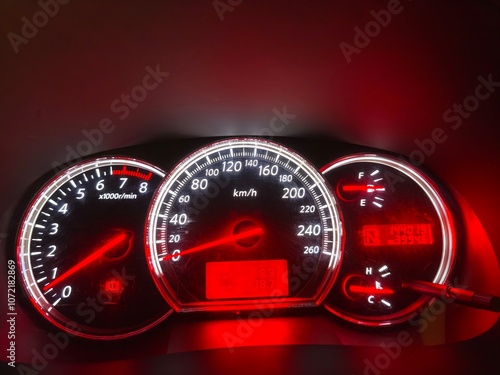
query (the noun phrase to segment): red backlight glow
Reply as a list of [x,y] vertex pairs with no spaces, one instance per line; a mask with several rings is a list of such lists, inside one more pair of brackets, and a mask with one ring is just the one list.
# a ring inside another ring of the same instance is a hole
[[284,296],[288,296],[288,272],[286,260],[260,260],[256,261],[206,262],[206,299],[242,298]]
[[124,165],[122,169],[116,169],[112,170],[112,175],[123,175],[136,177],[149,181],[152,175],[152,172],[147,173],[149,174],[141,173],[140,173],[138,168],[136,171],[132,171],[127,169]]
[[111,279],[105,281],[104,285],[102,289],[103,292],[109,295],[115,295],[120,294],[123,290],[124,288],[122,284],[119,280],[115,278],[111,278]]
[[363,240],[363,245],[368,246],[391,246],[414,245],[429,245],[433,244],[433,240],[431,226],[430,224],[388,224],[386,225],[364,225],[361,232]]

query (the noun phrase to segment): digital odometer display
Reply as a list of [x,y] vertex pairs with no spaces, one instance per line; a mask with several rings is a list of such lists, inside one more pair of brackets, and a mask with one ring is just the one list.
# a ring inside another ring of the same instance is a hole
[[332,284],[340,261],[340,221],[335,201],[321,174],[301,156],[281,145],[258,139],[233,139],[215,143],[196,151],[178,164],[157,190],[148,218],[147,251],[152,273],[160,290],[169,303],[178,311],[252,309],[256,300],[264,300],[276,306],[302,306],[319,304]]
[[453,265],[455,248],[454,227],[452,216],[436,185],[422,171],[396,157],[376,154],[355,154],[338,159],[323,168],[323,174],[334,189],[343,215],[345,232],[344,257],[337,281],[324,302],[328,310],[341,317],[357,324],[384,325],[405,321],[420,308],[431,300],[430,298],[402,287],[404,283],[419,282],[446,283]]
[[422,224],[397,224],[375,225],[367,225],[363,226],[362,231],[363,245],[368,246],[390,246],[413,245],[430,245],[433,243],[432,230],[431,225],[427,223]]

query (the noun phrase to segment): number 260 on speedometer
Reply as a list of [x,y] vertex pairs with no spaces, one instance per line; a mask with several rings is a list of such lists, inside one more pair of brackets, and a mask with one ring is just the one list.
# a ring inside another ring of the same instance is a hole
[[296,153],[276,143],[258,139],[239,138],[214,143],[199,149],[180,162],[163,181],[156,193],[148,216],[146,252],[153,277],[163,296],[178,311],[252,309],[257,301],[270,303],[277,307],[318,305],[323,299],[334,281],[341,259],[341,224],[336,203],[323,177],[312,165]]

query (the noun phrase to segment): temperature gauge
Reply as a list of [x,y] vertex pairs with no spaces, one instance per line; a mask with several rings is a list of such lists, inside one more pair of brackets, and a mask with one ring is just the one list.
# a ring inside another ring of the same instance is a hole
[[454,261],[454,230],[450,213],[435,184],[427,177],[410,165],[396,158],[378,155],[357,154],[337,160],[323,168],[322,173],[334,189],[344,218],[345,234],[344,259],[339,272],[338,280],[325,300],[325,306],[333,313],[355,323],[369,325],[385,325],[404,321],[421,306],[429,302],[431,298],[402,288],[403,282],[424,281],[440,284],[447,282]]
[[395,294],[393,278],[391,277],[392,273],[387,265],[374,267],[366,266],[364,274],[354,274],[344,278],[342,293],[353,301],[370,304],[374,308],[381,310],[385,308],[388,312],[393,306],[393,298]]

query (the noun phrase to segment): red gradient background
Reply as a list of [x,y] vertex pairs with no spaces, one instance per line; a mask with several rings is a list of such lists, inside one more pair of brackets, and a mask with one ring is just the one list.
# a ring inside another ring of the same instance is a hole
[[[425,167],[462,196],[470,209],[463,214],[472,227],[468,240],[477,252],[466,259],[464,267],[479,267],[468,284],[488,292],[499,290],[490,280],[480,281],[481,267],[498,272],[500,233],[498,227],[500,168],[498,149],[500,138],[500,88],[455,130],[442,118],[445,111],[474,93],[480,75],[500,82],[500,5],[498,1],[401,1],[404,9],[348,64],[339,47],[340,42],[353,43],[355,26],[364,27],[372,18],[369,11],[386,9],[387,1],[244,1],[220,20],[210,1],[153,1],[141,3],[129,1],[69,1],[16,55],[6,35],[10,32],[21,33],[22,17],[30,17],[40,9],[37,2],[1,1],[0,6],[0,176],[1,251],[5,251],[5,241],[10,215],[25,188],[57,162],[63,162],[84,138],[81,131],[95,129],[103,118],[111,118],[116,128],[93,147],[92,153],[173,135],[186,136],[257,134],[273,116],[272,108],[286,109],[297,116],[278,136],[317,133],[341,140],[409,155],[439,127],[448,138],[425,157]],[[248,364],[243,373],[277,373],[286,369],[291,373],[323,371],[330,373],[362,373],[366,360],[373,362],[382,349],[361,334],[357,344],[377,346],[356,351],[344,346],[332,353],[327,346],[299,347],[301,337],[308,337],[310,329],[277,320],[251,337],[247,343],[283,343],[294,329],[294,346],[253,347],[230,356],[225,352],[196,352],[191,356],[181,353],[164,361],[186,373],[212,367],[231,372],[242,371],[242,363]],[[493,362],[487,351],[498,349],[499,333],[498,327],[485,335],[479,344],[451,345],[434,352],[433,346],[405,349],[384,373],[389,374],[409,373],[408,368],[435,374],[467,374],[473,368],[480,371]],[[142,82],[146,67],[158,65],[170,75],[123,121],[110,108],[112,102]],[[159,371],[168,337],[152,337],[158,359],[144,363],[125,360],[96,364],[79,364],[79,370],[130,373]],[[47,339],[33,322],[17,325],[27,349],[42,348]],[[228,328],[215,321],[192,334],[209,341]],[[343,331],[317,332],[318,343],[336,341]],[[470,322],[457,336],[467,336],[467,330],[483,322]],[[138,348],[138,354],[153,355],[144,348]],[[489,252],[491,244],[497,259]],[[0,266],[6,269],[2,256]]]

